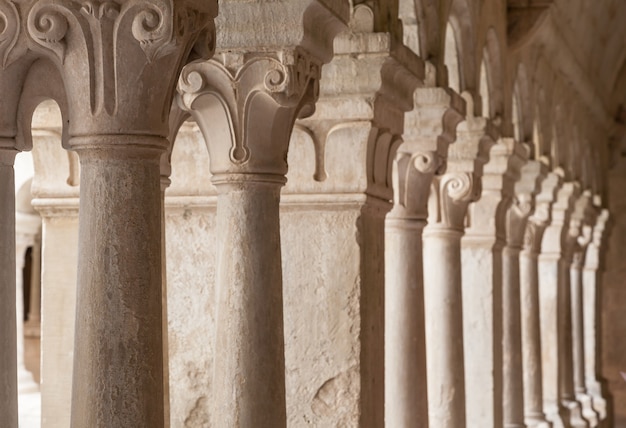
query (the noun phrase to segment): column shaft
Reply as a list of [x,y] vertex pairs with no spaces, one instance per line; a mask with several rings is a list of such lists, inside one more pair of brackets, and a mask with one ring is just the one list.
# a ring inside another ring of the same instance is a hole
[[425,225],[425,220],[400,219],[388,215],[385,225],[385,427],[428,427],[428,422],[425,342],[424,307],[424,292],[422,256],[422,231]]
[[522,344],[525,421],[529,428],[538,427],[545,423],[543,408],[542,370],[542,361],[539,308],[539,283],[537,254],[530,250],[525,250],[520,253],[520,290],[521,294]]
[[263,181],[264,176],[255,181],[246,181],[244,175],[216,182],[218,190],[217,226],[219,243],[217,273],[217,300],[216,355],[214,367],[214,394],[213,425],[217,427],[246,427],[277,428],[286,427],[285,377],[281,252],[279,222],[279,207],[280,191],[283,181]]
[[73,138],[72,144],[78,148],[81,166],[78,290],[71,427],[143,427],[160,428],[164,427],[163,390],[163,374],[160,179],[159,159],[167,140],[156,137],[113,136]]
[[560,412],[560,388],[561,390],[559,363],[561,354],[560,350],[561,342],[559,338],[560,331],[559,306],[557,302],[559,286],[559,266],[558,255],[546,255],[542,254],[539,259],[539,272],[540,276],[539,289],[540,313],[541,361],[541,368],[543,375],[542,384],[544,403],[544,410],[549,420],[553,423],[555,428],[564,427]]
[[570,273],[571,257],[565,256],[559,260],[559,295],[557,300],[558,310],[557,308],[559,322],[558,327],[560,331],[559,336],[560,343],[558,357],[560,361],[559,367],[560,391],[561,404],[564,408],[566,417],[572,428],[585,428],[589,426],[583,418],[580,404],[576,399],[574,388],[574,379],[572,317],[571,278]]
[[0,352],[0,413],[3,425],[9,428],[18,428],[17,379],[17,346],[16,323],[16,312],[15,221],[15,182],[13,165],[16,153],[13,149],[0,149],[0,211],[0,236],[2,240],[0,247],[0,300],[2,321],[0,323],[0,338],[2,345],[2,352]]
[[579,259],[574,261],[571,266],[571,311],[572,333],[573,357],[573,376],[575,397],[581,403],[583,416],[589,423],[592,428],[598,425],[598,416],[593,407],[591,397],[588,393],[585,381],[584,350],[583,309],[582,258],[581,254]]
[[426,328],[429,416],[430,426],[442,428],[465,428],[465,398],[462,303],[461,280],[461,252],[460,243],[462,232],[455,230],[427,226],[424,231],[423,241],[424,261],[424,281]]
[[521,321],[521,309],[519,249],[506,246],[502,252],[503,278],[503,289],[502,293],[503,309],[503,346],[504,350],[503,357],[503,399],[504,427],[521,428],[525,427],[524,420],[523,367],[522,362]]
[[606,417],[606,401],[602,394],[602,388],[597,376],[598,371],[597,366],[597,330],[598,320],[597,307],[598,303],[597,278],[598,274],[596,268],[585,268],[583,274],[583,290],[584,348],[585,382],[587,390],[591,394],[593,407],[603,421]]

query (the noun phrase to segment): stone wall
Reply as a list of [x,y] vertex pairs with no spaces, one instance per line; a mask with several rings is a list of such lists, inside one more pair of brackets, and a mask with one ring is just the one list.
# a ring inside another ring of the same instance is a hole
[[617,164],[609,174],[609,208],[611,213],[607,251],[605,258],[604,273],[602,277],[600,302],[601,308],[600,320],[601,324],[600,347],[602,357],[601,362],[601,373],[609,389],[614,420],[612,426],[616,428],[626,428],[626,380],[619,374],[626,371],[626,257],[626,197],[626,158],[622,157]]

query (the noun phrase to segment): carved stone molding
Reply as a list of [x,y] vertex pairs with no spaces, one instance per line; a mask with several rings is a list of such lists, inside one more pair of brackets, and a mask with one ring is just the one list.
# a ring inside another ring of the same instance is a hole
[[540,190],[540,183],[545,178],[546,170],[545,166],[541,163],[536,161],[530,161],[521,168],[521,172],[519,180],[515,184],[513,202],[510,208],[507,212],[506,231],[507,243],[510,248],[520,249],[523,245],[527,227],[527,221],[535,206],[535,196]]
[[188,60],[196,40],[200,39],[204,43],[195,50],[207,56],[212,51],[214,36],[213,20],[217,12],[217,1],[134,0],[123,2],[109,1],[41,0],[34,3],[25,17],[30,49],[56,63],[63,76],[70,106],[70,134],[74,136],[98,134],[139,134],[167,136],[169,112],[179,71]]
[[592,204],[592,196],[590,191],[586,190],[575,201],[569,221],[569,227],[566,233],[565,242],[565,253],[570,260],[578,266],[582,266],[584,252],[592,237],[592,225],[595,221],[595,215]]
[[366,162],[367,190],[368,195],[388,201],[392,199],[391,182],[392,164],[404,130],[404,114],[413,108],[413,92],[423,84],[425,63],[405,46],[393,43],[391,34],[373,32],[373,11],[364,4],[355,6],[350,30],[339,34],[335,39],[333,60],[323,67],[320,91],[320,97],[314,116],[297,122],[313,132],[316,142],[316,155],[318,146],[324,151],[328,136],[339,128],[350,128],[359,133],[367,125],[370,129],[367,144]]
[[534,161],[534,163],[529,163],[529,169],[531,164],[542,171],[540,174],[546,176],[541,180],[540,189],[535,198],[534,210],[527,223],[524,234],[523,243],[524,250],[537,255],[541,252],[541,248],[544,232],[550,221],[551,217],[552,204],[556,199],[557,193],[562,185],[562,176],[558,173],[554,172],[546,173],[547,167],[542,163],[538,161]]
[[222,53],[214,60],[195,62],[185,67],[179,83],[179,102],[181,107],[192,114],[202,131],[209,147],[212,173],[218,175],[241,173],[263,174],[283,178],[287,171],[287,154],[289,139],[295,120],[298,116],[311,114],[319,92],[320,63],[299,48],[277,52],[241,53]]
[[551,221],[549,225],[546,229],[542,241],[542,254],[558,257],[563,256],[566,262],[570,262],[572,253],[569,249],[569,223],[571,215],[574,209],[574,204],[580,193],[580,185],[576,182],[566,182],[559,190],[555,201],[551,208]]
[[469,206],[468,217],[468,227],[466,227],[466,236],[481,239],[505,241],[506,223],[510,205],[514,202],[518,209],[514,212],[522,214],[520,210],[525,210],[523,202],[525,198],[514,198],[514,183],[520,176],[520,169],[528,158],[529,151],[527,146],[509,138],[504,138],[498,140],[491,148],[489,152],[489,161],[483,166],[482,189],[480,199]]
[[603,240],[605,235],[606,227],[609,217],[609,211],[606,209],[601,209],[592,232],[591,240],[586,251],[584,263],[584,269],[596,271],[599,267],[600,263],[600,257],[603,247]]
[[[420,88],[415,91],[414,98],[415,108],[405,115],[405,128],[404,141],[398,149],[392,171],[392,178],[394,193],[394,203],[393,216],[420,219],[428,218],[430,193],[429,189],[433,186],[432,181],[436,174],[441,174],[445,172],[448,147],[455,139],[457,126],[462,119],[465,111],[461,97],[452,91],[441,88]],[[462,174],[458,177],[450,176],[439,181],[437,193],[450,194],[454,198],[464,199],[459,193],[466,180],[473,179]],[[441,207],[448,207],[447,202],[441,201]],[[439,206],[439,201],[434,204]]]

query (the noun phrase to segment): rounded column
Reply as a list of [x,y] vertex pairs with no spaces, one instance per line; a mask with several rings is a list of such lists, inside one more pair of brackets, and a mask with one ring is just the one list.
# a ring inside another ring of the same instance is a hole
[[215,359],[214,374],[214,410],[224,426],[248,426],[271,427],[284,426],[286,420],[283,319],[282,278],[279,215],[280,190],[285,181],[283,177],[253,176],[239,176],[213,177],[218,191],[217,225],[219,248],[217,274],[218,301],[216,345],[221,357]]
[[393,168],[394,190],[394,206],[385,219],[385,410],[385,427],[428,427],[428,421],[426,355],[425,348],[424,287],[422,256],[422,233],[426,224],[428,191],[438,162],[435,153],[411,153],[410,145],[400,146]]
[[16,287],[15,208],[15,181],[13,165],[17,151],[6,147],[7,145],[14,144],[12,140],[6,141],[0,140],[0,198],[3,202],[0,206],[0,235],[3,243],[0,247],[0,304],[2,308],[0,312],[2,319],[0,323],[0,336],[3,346],[2,352],[0,352],[0,414],[4,423],[9,428],[17,428],[18,424],[17,379],[17,345],[16,322]]
[[425,229],[423,237],[424,255],[424,274],[426,311],[426,325],[429,414],[430,425],[444,427],[465,427],[465,388],[463,358],[463,325],[462,312],[460,243],[463,231],[440,228],[433,228],[429,225]]
[[76,333],[71,427],[151,426],[156,428],[164,426],[163,389],[163,352],[162,333],[160,157],[168,142],[164,138],[127,136],[77,137],[71,142],[78,151],[81,164],[79,255]]
[[607,416],[607,405],[602,393],[602,386],[598,378],[597,356],[598,352],[598,339],[597,335],[599,318],[596,310],[597,306],[599,277],[598,270],[600,266],[600,258],[605,230],[609,215],[608,210],[603,209],[600,214],[594,227],[592,240],[587,248],[583,271],[583,312],[585,385],[592,399],[593,408],[597,413],[600,420],[605,420]]
[[312,113],[320,70],[320,60],[294,47],[286,47],[281,51],[266,51],[244,56],[241,52],[219,54],[219,60],[192,63],[185,68],[179,83],[179,105],[193,115],[207,142],[214,184],[218,191],[217,211],[218,249],[217,261],[216,350],[213,375],[212,426],[257,426],[263,428],[278,428],[286,426],[285,371],[282,278],[279,211],[280,191],[286,180],[289,141],[295,118],[304,113]]
[[541,188],[535,198],[534,212],[525,226],[523,247],[520,253],[520,285],[522,356],[524,399],[524,417],[526,425],[530,428],[546,428],[551,425],[547,420],[544,411],[544,402],[540,311],[539,268],[538,260],[544,231],[550,219],[551,205],[556,197],[556,193],[561,184],[561,177],[554,173],[546,174],[547,167],[539,162],[533,162],[545,177],[541,183]]

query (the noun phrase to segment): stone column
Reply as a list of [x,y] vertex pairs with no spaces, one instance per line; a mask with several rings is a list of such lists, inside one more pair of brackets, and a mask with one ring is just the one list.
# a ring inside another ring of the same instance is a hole
[[[541,322],[542,361],[543,379],[544,409],[549,419],[556,428],[565,427],[586,427],[578,403],[574,401],[573,392],[568,386],[568,379],[571,384],[571,334],[569,290],[569,267],[571,263],[571,253],[568,241],[568,234],[570,217],[574,207],[574,202],[580,193],[578,183],[568,182],[558,192],[556,201],[552,207],[552,221],[545,231],[542,240],[542,251],[539,258]],[[570,346],[567,345],[569,335]]]
[[[426,224],[429,192],[433,177],[439,167],[443,166],[448,144],[453,140],[457,123],[462,119],[462,112],[452,107],[461,100],[455,93],[434,89],[417,89],[415,117],[409,112],[408,128],[405,132],[405,142],[399,147],[394,163],[392,174],[394,194],[394,206],[387,216],[385,223],[385,427],[428,427],[428,414],[426,356],[422,251],[422,231]],[[431,136],[425,130],[435,131]]]
[[468,221],[462,241],[463,311],[465,351],[467,417],[469,426],[501,427],[508,422],[511,427],[511,415],[503,413],[508,397],[504,390],[503,365],[507,354],[503,352],[503,273],[502,252],[506,242],[506,228],[505,215],[511,204],[514,182],[518,179],[520,168],[528,156],[526,147],[510,138],[502,138],[489,151],[489,162],[483,167],[481,199],[469,205]]
[[541,184],[540,191],[535,198],[534,211],[525,227],[523,248],[520,254],[520,284],[522,329],[521,333],[522,343],[522,357],[524,396],[524,410],[525,422],[528,428],[546,428],[550,426],[544,414],[542,355],[540,317],[538,256],[541,250],[541,243],[544,231],[550,219],[551,206],[561,185],[561,177],[554,173],[547,174],[547,167],[541,161],[531,161],[525,169],[535,169],[540,177],[545,176]]
[[[385,410],[406,404],[399,398],[400,391],[385,395],[385,357],[385,271],[384,267],[385,217],[391,209],[393,196],[391,174],[395,153],[402,139],[407,114],[413,107],[415,89],[424,84],[425,64],[417,55],[400,43],[390,43],[395,38],[390,29],[380,28],[374,29],[374,12],[367,4],[354,5],[349,29],[336,36],[332,61],[323,67],[320,85],[320,96],[314,116],[296,121],[299,131],[311,135],[314,148],[310,161],[315,160],[314,187],[310,185],[305,192],[309,193],[321,188],[325,196],[337,197],[339,193],[347,195],[352,187],[363,200],[357,202],[360,210],[358,223],[354,224],[360,252],[360,264],[355,287],[359,290],[358,315],[353,320],[360,324],[360,330],[353,335],[355,347],[346,342],[342,348],[351,349],[359,363],[353,369],[360,371],[359,424],[363,428],[384,426]],[[300,376],[296,381],[297,371],[291,370],[295,374],[285,380],[298,388],[297,406],[306,406],[308,387],[298,386],[317,382]],[[291,171],[294,180],[287,184],[284,192],[293,191],[304,171]],[[352,283],[331,287],[341,294],[351,294]],[[291,362],[289,346],[286,357],[287,370],[295,364],[303,365],[301,358]],[[418,407],[411,403],[411,407],[396,413],[401,417],[407,410],[415,416]],[[313,424],[332,424],[331,420],[310,422]],[[328,350],[316,349],[317,358]],[[351,153],[351,159],[346,159],[341,153]],[[389,406],[385,406],[385,396],[389,398]],[[341,174],[331,172],[341,168]]]
[[2,27],[0,49],[0,93],[2,97],[0,104],[0,202],[0,239],[2,243],[0,247],[0,306],[0,342],[2,346],[0,353],[0,412],[3,426],[10,428],[18,428],[17,378],[16,292],[15,239],[15,187],[14,162],[17,152],[28,148],[16,143],[17,129],[17,110],[28,69],[33,59],[25,57],[28,51],[26,40],[22,35],[18,6],[11,2],[0,2],[0,14],[2,18]]
[[583,300],[582,268],[587,247],[592,237],[592,226],[597,215],[592,205],[591,195],[590,191],[585,191],[577,203],[577,213],[573,216],[572,223],[579,223],[579,225],[574,225],[575,229],[569,233],[577,233],[575,250],[572,259],[572,263],[570,267],[571,322],[573,377],[573,386],[575,399],[581,404],[583,416],[591,428],[599,425],[598,415],[593,408],[591,395],[587,393],[585,382],[584,353]]
[[[472,117],[473,109],[468,105],[468,119],[459,125],[457,132],[457,140],[448,150],[447,172],[434,176],[430,197],[428,224],[423,233],[424,273],[426,330],[429,413],[430,426],[437,427],[462,428],[466,426],[466,401],[464,359],[461,244],[468,204],[480,197],[482,168],[488,157],[487,153],[494,141],[485,132],[486,123],[484,119]],[[468,97],[467,104],[472,103]]]
[[16,317],[16,274],[15,221],[15,182],[13,164],[17,151],[13,147],[13,139],[0,139],[0,198],[3,202],[0,206],[0,235],[2,242],[0,249],[0,299],[2,320],[0,324],[0,337],[2,341],[2,351],[0,355],[0,414],[8,428],[17,428],[18,424],[17,389],[17,352]]
[[[221,52],[215,60],[194,63],[186,67],[180,80],[181,106],[193,115],[207,142],[214,184],[218,189],[217,218],[218,241],[217,272],[216,354],[214,364],[212,426],[253,426],[278,428],[286,426],[285,374],[281,250],[279,219],[280,190],[286,181],[288,145],[295,118],[312,114],[317,95],[322,60],[329,58],[315,56],[295,44],[280,51],[246,52]],[[319,15],[332,27],[315,29],[325,36],[333,37],[342,26],[328,10],[317,4]],[[293,13],[304,13],[301,3],[283,4],[285,14],[293,6]],[[235,22],[243,11],[236,8],[226,12]]]
[[[169,112],[178,75],[200,35],[206,34],[213,38],[212,23],[217,12],[215,1],[144,2],[63,3],[46,0],[36,2],[25,15],[32,48],[55,63],[63,76],[69,107],[69,146],[78,152],[81,168],[79,225],[79,249],[76,335],[74,353],[71,427],[147,426],[158,428],[164,427],[163,376],[160,159],[167,146]],[[205,39],[205,44],[196,46],[196,54],[206,54],[210,45]],[[137,85],[137,76],[141,76],[142,85]]]
[[505,427],[517,427],[522,428],[526,426],[524,399],[524,372],[522,338],[522,307],[526,302],[522,301],[520,256],[524,242],[524,236],[529,216],[534,207],[534,198],[538,190],[538,183],[543,177],[542,165],[536,161],[529,161],[521,170],[521,177],[515,184],[513,203],[506,213],[505,223],[506,231],[506,245],[503,250],[503,309],[503,387],[504,403],[503,414]]
[[607,418],[607,404],[602,392],[602,386],[598,378],[599,369],[597,364],[598,348],[598,340],[597,333],[599,318],[597,311],[598,299],[600,257],[602,249],[606,225],[609,218],[609,213],[607,209],[602,209],[594,227],[591,241],[587,248],[584,262],[582,282],[583,292],[582,300],[583,304],[584,353],[584,376],[587,393],[591,395],[593,408],[597,413],[601,421]]

